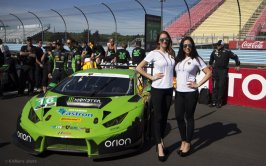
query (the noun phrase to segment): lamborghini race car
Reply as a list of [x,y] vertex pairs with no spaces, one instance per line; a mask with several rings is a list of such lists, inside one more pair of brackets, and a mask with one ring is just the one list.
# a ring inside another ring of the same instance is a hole
[[37,155],[46,151],[59,151],[87,153],[90,158],[100,158],[120,155],[139,150],[150,135],[150,117],[151,113],[150,104],[150,83],[139,75],[132,69],[111,69],[105,68],[103,69],[90,69],[78,72],[67,78],[48,91],[44,94],[36,95],[29,100],[24,107],[21,114],[18,119],[17,129],[14,135],[14,140],[17,145],[30,153]]

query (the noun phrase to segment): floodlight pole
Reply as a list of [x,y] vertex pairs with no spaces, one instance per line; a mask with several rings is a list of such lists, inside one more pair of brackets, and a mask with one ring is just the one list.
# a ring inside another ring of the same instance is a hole
[[117,44],[117,23],[116,18],[113,12],[109,6],[104,3],[100,3],[103,5],[108,8],[111,13],[113,16],[115,23],[115,30],[116,34],[115,35],[115,40]]
[[89,37],[90,39],[89,32],[89,25],[88,20],[84,12],[79,8],[75,6],[73,7],[75,8],[81,12],[85,19],[87,24],[88,34],[88,44],[89,42]]
[[189,17],[189,21],[190,25],[189,30],[189,36],[191,32],[191,17],[189,7],[186,1],[186,0],[183,1],[185,2],[188,13]]
[[4,36],[4,41],[6,44],[6,27],[3,21],[1,19],[0,22],[3,26],[5,35]]
[[[145,16],[147,14],[146,10],[142,4],[137,0],[134,0],[139,4],[139,6],[140,4],[143,9],[145,13]],[[146,47],[145,44],[146,45],[145,41],[144,41],[144,48],[146,48]],[[144,34],[144,40],[145,40],[145,36],[146,38],[145,33],[145,31]],[[145,23],[145,18],[144,21]]]
[[139,4],[140,4],[143,9],[145,13],[146,14],[147,14],[146,10],[142,4],[137,0],[134,0]]
[[241,35],[241,11],[240,4],[239,0],[237,0],[238,7],[239,15],[239,33],[238,46],[239,50],[240,49],[240,45]]
[[167,1],[165,0],[160,0],[161,4],[161,30],[163,30],[163,2]]
[[39,17],[34,13],[30,11],[27,12],[35,16],[38,20],[41,26],[42,30],[42,41],[44,41],[44,34],[43,25]]
[[23,30],[23,34],[22,45],[24,43],[25,37],[25,32],[24,25],[22,21],[19,17],[14,14],[11,13],[9,14],[15,17],[19,20],[22,25]]
[[65,26],[65,42],[67,39],[67,28],[66,23],[63,17],[60,13],[53,9],[50,9],[59,15],[63,21]]

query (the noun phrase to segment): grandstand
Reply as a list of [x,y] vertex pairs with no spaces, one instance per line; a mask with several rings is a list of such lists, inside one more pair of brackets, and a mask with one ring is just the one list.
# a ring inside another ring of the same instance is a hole
[[[191,25],[191,30],[195,29],[210,15],[225,1],[223,0],[212,0],[212,3],[209,2],[209,0],[201,0],[194,6],[190,9]],[[188,12],[186,12],[178,18],[169,26],[164,29],[169,32],[172,37],[184,36],[185,35],[189,33],[190,28],[190,24]]]
[[247,35],[250,39],[254,39],[255,36],[259,35],[259,33],[264,31],[264,26],[266,18],[266,2],[264,1],[263,0],[261,4],[254,13],[252,17],[249,19],[254,21],[252,22],[254,22],[249,31],[247,34]]
[[197,44],[211,44],[215,42],[219,39],[223,39],[226,43],[230,40],[239,38],[239,35],[243,39],[255,39],[254,36],[260,35],[260,32],[266,32],[266,0],[240,0],[241,16],[241,28],[239,22],[239,14],[238,5],[236,0],[213,0],[211,4],[209,0],[201,0],[195,5],[190,9],[191,21],[191,29],[189,29],[189,20],[188,11],[179,17],[173,22],[165,28],[170,34],[173,39],[179,38],[185,35],[191,35],[194,39]]
[[[23,27],[22,29],[19,25],[16,29],[12,29],[10,28],[6,29],[6,42],[9,43],[22,43],[23,39]],[[42,32],[42,28],[39,26],[34,26],[26,25],[24,26],[25,30],[25,37],[32,36],[36,35]],[[0,31],[0,38],[3,39],[5,38],[5,32],[3,28],[1,28]],[[44,26],[43,29],[45,31],[49,30],[50,26],[48,25],[46,26]]]
[[[237,1],[233,0],[227,0],[210,16],[191,34],[193,37],[198,36],[214,36],[219,39],[223,38],[227,43],[229,39],[229,36],[233,37],[233,36],[237,37],[239,33],[239,18]],[[241,3],[241,30],[243,27],[254,12],[257,9],[261,2],[261,0],[252,0],[254,1],[246,0],[242,0]],[[212,42],[212,40],[208,41],[205,42],[213,43]],[[217,41],[217,38],[213,40]]]

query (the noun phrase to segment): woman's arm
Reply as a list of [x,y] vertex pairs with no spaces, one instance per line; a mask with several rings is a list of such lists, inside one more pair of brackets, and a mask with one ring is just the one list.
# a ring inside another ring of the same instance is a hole
[[138,72],[145,77],[153,81],[159,79],[160,79],[165,75],[162,73],[157,73],[153,76],[149,74],[142,68],[145,68],[143,67],[149,63],[144,60],[142,60],[136,68],[137,73]]
[[198,83],[194,82],[191,82],[189,85],[189,87],[193,88],[197,88],[204,84],[212,75],[211,70],[207,67],[206,67],[203,69],[202,70],[205,74],[205,75]]

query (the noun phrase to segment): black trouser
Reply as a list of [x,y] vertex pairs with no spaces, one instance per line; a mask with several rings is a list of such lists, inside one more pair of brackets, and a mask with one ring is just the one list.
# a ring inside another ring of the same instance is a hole
[[152,88],[151,91],[151,98],[152,106],[154,111],[153,118],[153,127],[155,142],[156,144],[161,143],[161,139],[164,137],[168,114],[171,104],[173,94],[173,90],[172,88],[166,89],[160,89]]
[[34,75],[34,66],[28,65],[24,65],[22,66],[21,66],[19,78],[19,89],[18,93],[21,94],[23,94],[26,86],[26,81],[28,81],[28,92],[31,93],[33,92],[34,88],[34,82],[35,84]]
[[43,86],[47,87],[48,85],[48,73],[49,75],[48,68],[48,64],[44,64],[44,66],[42,72],[42,86]]
[[67,76],[65,71],[60,69],[55,69],[52,74],[52,82],[55,83],[59,83],[61,81]]
[[41,65],[36,64],[35,71],[35,84],[37,89],[40,88],[41,88],[42,84],[43,72],[43,68],[39,66]]
[[217,103],[222,104],[223,99],[225,90],[226,90],[226,83],[228,76],[228,69],[213,69],[212,74],[212,101],[213,103]]
[[181,140],[190,143],[193,137],[194,129],[194,115],[197,103],[198,97],[198,90],[197,90],[193,92],[177,92],[176,90],[175,97],[175,110],[176,118],[180,134],[181,138]]

